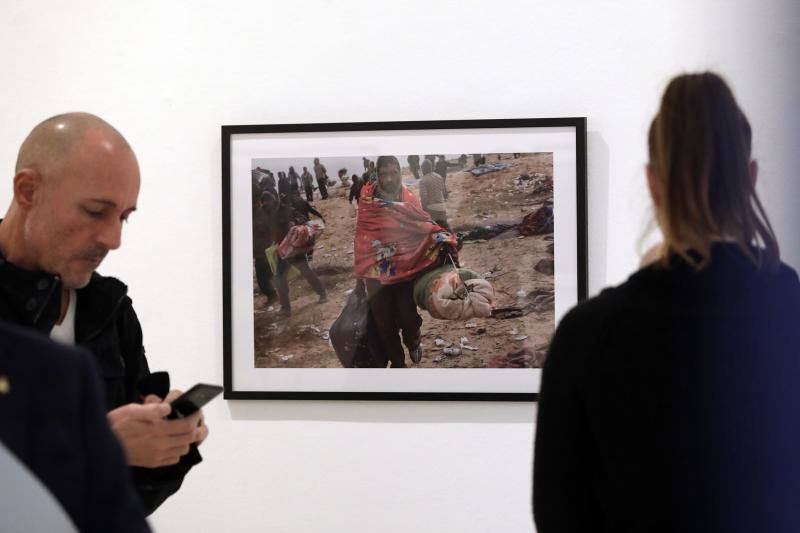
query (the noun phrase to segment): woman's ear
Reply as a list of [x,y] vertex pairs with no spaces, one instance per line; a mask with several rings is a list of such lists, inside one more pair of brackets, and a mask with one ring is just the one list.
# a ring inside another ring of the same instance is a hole
[[750,160],[749,167],[750,175],[753,187],[755,188],[757,180],[758,174],[758,164],[756,160]]

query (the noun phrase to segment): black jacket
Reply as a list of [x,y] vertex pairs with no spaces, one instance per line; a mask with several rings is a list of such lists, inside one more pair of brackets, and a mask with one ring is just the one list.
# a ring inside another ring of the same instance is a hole
[[[150,373],[143,345],[141,328],[126,287],[121,281],[94,273],[88,285],[78,291],[75,325],[76,344],[89,350],[93,355],[105,387],[105,397],[108,411],[129,403],[142,401],[135,385]],[[57,275],[20,269],[0,256],[0,319],[36,330],[48,336],[60,315],[61,282]],[[202,460],[199,453],[194,445],[190,452],[181,458],[180,463],[172,466],[153,469],[135,467],[131,468],[135,486],[141,498],[147,514],[151,513],[168,497],[179,489],[188,470]]]
[[757,269],[734,244],[715,244],[710,265],[698,272],[677,258],[670,268],[647,267],[632,275],[627,282],[577,306],[560,321],[544,366],[540,392],[534,462],[534,513],[538,532],[669,531],[783,532],[800,530],[800,285],[796,272],[782,264],[776,273]]
[[[149,532],[143,510],[133,488],[124,455],[106,420],[100,384],[88,353],[56,344],[35,333],[2,323],[0,327],[0,373],[5,383],[0,397],[0,440],[49,490],[82,532]],[[3,524],[10,517],[0,517],[0,530]],[[7,486],[3,490],[14,490]]]

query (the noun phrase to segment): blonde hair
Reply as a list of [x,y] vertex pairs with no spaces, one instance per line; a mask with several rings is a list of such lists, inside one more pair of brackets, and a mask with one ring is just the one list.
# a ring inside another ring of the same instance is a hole
[[[737,104],[731,90],[720,76],[707,72],[677,76],[670,82],[663,95],[660,108],[651,124],[648,136],[650,167],[660,188],[660,204],[657,208],[658,221],[664,237],[664,253],[660,261],[663,266],[667,266],[670,255],[677,254],[698,270],[707,265],[710,259],[712,243],[721,239],[735,242],[749,259],[758,266],[776,267],[780,261],[778,244],[764,209],[757,196],[750,169],[752,132],[746,117]],[[699,259],[691,254],[690,250],[699,255]]]

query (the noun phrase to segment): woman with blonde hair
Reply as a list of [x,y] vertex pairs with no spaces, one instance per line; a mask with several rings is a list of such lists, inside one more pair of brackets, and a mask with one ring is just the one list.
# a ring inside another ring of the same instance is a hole
[[800,376],[800,285],[796,272],[780,262],[778,243],[755,190],[758,166],[751,158],[751,128],[725,81],[713,72],[678,76],[669,83],[650,129],[647,180],[664,243],[652,250],[646,265],[618,287],[608,289],[570,311],[558,326],[542,373],[534,461],[534,514],[538,531],[800,531]]

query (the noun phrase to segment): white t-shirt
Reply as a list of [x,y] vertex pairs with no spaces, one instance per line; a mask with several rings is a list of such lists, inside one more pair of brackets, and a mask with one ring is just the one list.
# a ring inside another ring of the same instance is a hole
[[75,314],[77,305],[77,294],[75,290],[70,289],[69,294],[69,301],[67,310],[64,318],[61,324],[56,324],[52,329],[50,333],[50,338],[64,345],[75,346]]

